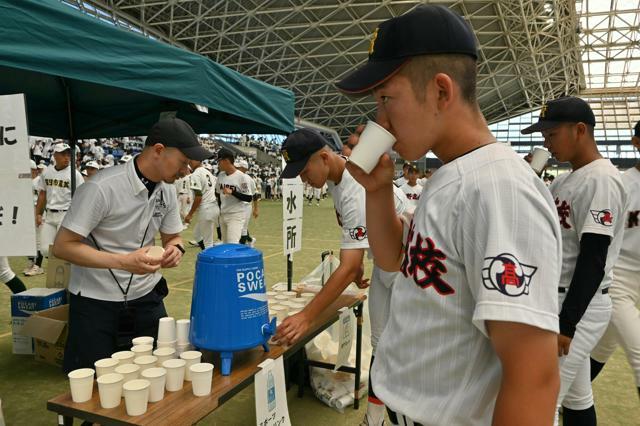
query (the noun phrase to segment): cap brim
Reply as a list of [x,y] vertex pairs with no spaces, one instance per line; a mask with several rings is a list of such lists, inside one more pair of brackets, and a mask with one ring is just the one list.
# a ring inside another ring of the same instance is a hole
[[542,120],[536,123],[522,130],[521,129],[521,134],[529,134],[542,131],[551,129],[563,124],[563,122]]
[[198,146],[194,146],[186,148],[179,148],[180,151],[191,160],[200,161],[211,158],[214,154],[199,145]]
[[346,77],[336,84],[337,88],[343,92],[351,95],[366,94],[393,76],[410,58],[401,58],[380,62],[369,61],[363,66],[354,71]]
[[306,165],[309,159],[305,159],[300,161],[288,163],[283,170],[279,178],[286,179],[292,179],[298,176],[302,171]]

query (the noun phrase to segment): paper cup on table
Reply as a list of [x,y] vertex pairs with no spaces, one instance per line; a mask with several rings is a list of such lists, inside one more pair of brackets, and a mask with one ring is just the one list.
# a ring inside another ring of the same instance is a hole
[[177,346],[177,340],[172,340],[174,341],[157,341],[157,348],[171,348],[175,349]]
[[274,301],[277,303],[285,302],[289,300],[289,297],[283,294],[279,294],[274,297]]
[[116,367],[115,373],[123,375],[124,378],[123,383],[133,380],[138,379],[140,371],[140,365],[130,364],[123,364]]
[[186,361],[179,359],[171,359],[163,362],[162,366],[166,371],[166,390],[169,391],[174,392],[182,389],[184,381]]
[[297,292],[293,291],[285,291],[281,294],[286,296],[290,299],[293,299],[298,297],[298,296]]
[[84,368],[71,371],[68,375],[71,393],[73,402],[80,403],[85,402],[91,399],[93,390],[93,379],[95,371],[92,369]]
[[163,362],[170,359],[175,359],[177,355],[176,354],[176,350],[172,348],[166,347],[168,348],[159,348],[154,351],[153,354],[157,359],[157,366],[161,367]]
[[166,370],[163,368],[151,368],[143,371],[141,375],[143,379],[150,381],[149,396],[149,402],[156,402],[160,401],[164,398],[164,394],[166,381]]
[[530,165],[533,170],[538,174],[540,174],[544,168],[548,161],[551,156],[550,152],[543,148],[535,147],[532,153],[532,157]]
[[358,144],[353,149],[348,161],[362,169],[365,173],[369,174],[375,167],[378,163],[381,156],[386,152],[390,151],[396,141],[395,137],[380,125],[373,121],[368,121],[367,125],[360,135]]
[[301,312],[301,310],[292,310],[288,312],[287,316],[292,316],[297,314]]
[[138,357],[145,356],[149,356],[151,355],[153,350],[153,346],[149,345],[139,345],[131,347],[131,350],[135,355],[134,359],[137,359]]
[[143,379],[137,379],[124,383],[123,388],[124,397],[125,399],[126,411],[129,416],[138,416],[144,414],[147,410],[149,395],[150,381]]
[[148,345],[153,346],[154,342],[154,338],[150,336],[140,336],[142,337],[137,337],[132,340],[132,345],[135,346],[144,345]]
[[120,404],[122,396],[122,388],[124,381],[124,376],[117,373],[109,373],[101,376],[97,379],[100,401],[102,408],[108,409],[118,407]]
[[182,344],[189,343],[190,321],[189,319],[181,319],[176,322],[176,339],[178,344]]
[[132,364],[135,358],[135,353],[131,351],[120,351],[113,354],[112,353],[112,358],[118,360],[119,365],[128,364]]
[[112,358],[105,358],[99,360],[94,363],[96,373],[96,377],[100,377],[105,374],[114,373],[115,369],[119,364],[119,360]]
[[193,350],[193,346],[191,344],[187,343],[188,344],[178,344],[176,347],[176,354],[178,358],[179,358],[182,353]]
[[205,396],[210,394],[212,385],[213,364],[207,363],[197,363],[189,367],[189,371],[191,377],[193,394],[196,396]]
[[164,317],[159,320],[158,334],[157,341],[167,342],[176,341],[176,323],[174,317]]
[[275,313],[277,320],[278,323],[281,323],[287,316],[288,311],[288,307],[283,305],[274,305],[270,308],[273,313]]
[[304,303],[290,302],[288,306],[289,306],[290,310],[295,310],[300,311],[305,308],[306,304]]
[[152,355],[147,355],[149,356],[144,356],[136,358],[134,362],[136,365],[140,366],[140,376],[145,370],[156,367],[157,363],[157,357],[156,357]]
[[184,351],[179,357],[186,362],[185,369],[185,381],[191,381],[190,366],[201,362],[202,353],[198,351]]
[[277,295],[279,294],[279,292],[273,291],[267,291],[266,294],[268,299],[272,299],[273,298]]

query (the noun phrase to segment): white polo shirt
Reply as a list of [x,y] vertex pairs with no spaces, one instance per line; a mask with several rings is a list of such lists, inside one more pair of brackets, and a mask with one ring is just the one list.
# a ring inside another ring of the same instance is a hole
[[608,250],[604,276],[599,288],[606,288],[610,286],[612,278],[612,269],[616,262],[622,245],[625,219],[624,215],[626,200],[626,194],[620,173],[608,159],[598,159],[574,171],[558,176],[549,188],[555,202],[562,235],[563,261],[559,286],[568,288],[571,284],[580,250],[580,241],[584,232],[609,236],[611,240]]
[[618,260],[614,267],[632,271],[640,271],[640,171],[635,167],[628,170],[621,176],[628,196],[626,209],[624,237]]
[[[38,190],[46,192],[46,209],[50,209],[64,211],[68,210],[71,203],[71,170],[70,166],[60,170],[56,170],[54,166],[48,166],[41,175]],[[84,181],[82,174],[76,170],[76,188],[80,187]]]
[[389,319],[379,341],[372,371],[373,386],[377,395],[389,408],[425,425],[490,425],[501,378],[501,364],[486,332],[485,321],[491,320],[523,323],[554,332],[558,332],[557,291],[561,259],[561,238],[554,205],[548,190],[532,170],[511,148],[497,142],[475,150],[442,166],[430,178],[417,207],[406,242],[404,261],[392,292]]
[[[102,170],[77,190],[70,208],[61,226],[84,237],[83,243],[96,247],[89,235],[91,233],[103,251],[115,253],[130,253],[144,246],[153,245],[155,236],[159,231],[168,234],[178,234],[183,228],[180,218],[175,185],[162,182],[158,183],[150,197],[146,188],[137,176],[134,166],[134,161]],[[90,298],[109,301],[123,301],[123,295],[108,269],[88,268],[72,264],[69,291]],[[139,275],[134,274],[127,300],[137,299],[149,293],[162,276],[157,272],[152,274]],[[121,288],[125,290],[132,273],[126,271],[113,269]],[[149,228],[143,244],[142,239],[148,224]]]

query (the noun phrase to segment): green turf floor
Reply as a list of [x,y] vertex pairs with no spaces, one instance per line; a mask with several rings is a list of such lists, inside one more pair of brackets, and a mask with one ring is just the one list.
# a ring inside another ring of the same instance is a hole
[[[59,369],[34,361],[32,356],[11,355],[10,292],[3,285],[0,289],[0,396],[7,425],[53,425],[56,421],[55,414],[46,411],[46,400],[67,390],[66,378]],[[631,371],[620,349],[607,365],[594,385],[599,421],[599,425],[613,425],[635,426],[640,425],[640,402],[635,389]],[[294,256],[294,280],[300,279],[319,263],[321,251],[328,249],[338,250],[340,234],[331,200],[323,200],[320,206],[304,206],[303,250]],[[263,201],[260,208],[260,217],[252,222],[251,232],[257,239],[257,248],[263,251],[265,260],[265,272],[269,286],[286,279],[286,262],[282,252],[282,230],[281,215],[282,207],[279,202]],[[363,398],[360,411],[349,409],[340,414],[317,400],[308,388],[304,398],[298,399],[293,388],[287,397],[293,425],[357,425],[362,418],[366,402]],[[200,251],[195,248],[188,248],[181,267],[163,272],[170,287],[170,293],[165,302],[169,315],[178,318],[188,318],[190,309],[192,281],[196,254]],[[255,425],[253,390],[250,386],[201,422],[202,425]],[[10,262],[15,272],[20,274],[27,287],[44,287],[45,275],[28,278],[22,276],[21,272],[27,262],[21,258],[12,258]],[[191,229],[182,234],[185,241],[191,238]],[[522,395],[524,405],[528,399]]]

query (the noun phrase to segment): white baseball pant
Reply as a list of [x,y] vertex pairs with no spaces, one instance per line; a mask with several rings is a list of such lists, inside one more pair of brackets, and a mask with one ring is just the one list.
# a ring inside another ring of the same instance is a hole
[[232,213],[222,213],[220,216],[220,224],[222,236],[224,243],[239,243],[245,218],[245,213],[243,210],[242,212]]
[[246,207],[245,216],[245,217],[241,234],[241,236],[245,236],[248,235],[248,228],[251,218],[253,210],[253,207],[250,203],[250,205]]
[[45,258],[49,256],[49,246],[53,244],[58,230],[66,214],[66,211],[54,212],[47,210],[41,230],[41,252]]
[[611,321],[604,335],[596,347],[592,352],[591,357],[600,363],[605,363],[616,349],[618,344],[622,346],[635,375],[636,386],[640,387],[640,311],[637,305],[640,298],[640,272],[621,269],[613,267],[613,280],[610,290],[610,294],[612,302],[612,312]]
[[15,273],[12,270],[9,264],[8,257],[4,256],[0,256],[0,282],[5,283],[6,283],[11,280],[15,277]]
[[[608,294],[602,294],[601,290],[598,290],[577,326],[575,334],[570,345],[569,354],[560,358],[560,374],[561,384],[557,402],[558,410],[561,405],[573,410],[585,410],[594,404],[590,376],[590,354],[606,330],[611,316],[611,299]],[[559,293],[559,308],[561,308],[567,293]],[[558,415],[556,411],[556,418],[554,424],[558,426]]]
[[[216,226],[220,212],[217,204],[212,204],[210,205],[202,206],[199,208],[198,221],[196,225],[200,238],[196,241],[203,241],[205,248],[212,247],[215,239],[215,232]],[[194,235],[196,234],[194,230]]]

